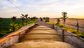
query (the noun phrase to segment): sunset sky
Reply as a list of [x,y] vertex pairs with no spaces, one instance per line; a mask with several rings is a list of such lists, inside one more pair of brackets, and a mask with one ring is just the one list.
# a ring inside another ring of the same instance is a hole
[[26,14],[28,13],[30,17],[34,16],[41,17],[47,16],[48,17],[53,17],[51,18],[56,17],[61,17],[62,15],[61,11],[62,12],[64,12],[64,11],[68,13],[68,15],[66,16],[73,18],[84,18],[84,0],[0,0],[0,17],[4,17],[7,18],[14,16],[20,17],[21,15],[20,16],[21,13]]

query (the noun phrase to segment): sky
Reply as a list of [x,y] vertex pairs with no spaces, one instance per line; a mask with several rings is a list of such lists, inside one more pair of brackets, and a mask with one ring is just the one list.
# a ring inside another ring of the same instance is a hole
[[23,14],[29,14],[30,17],[36,16],[37,17],[46,17],[57,18],[55,17],[59,18],[62,17],[62,12],[67,12],[67,16],[71,18],[84,18],[84,0],[0,0],[0,17],[9,18],[13,16],[20,17],[22,13]]

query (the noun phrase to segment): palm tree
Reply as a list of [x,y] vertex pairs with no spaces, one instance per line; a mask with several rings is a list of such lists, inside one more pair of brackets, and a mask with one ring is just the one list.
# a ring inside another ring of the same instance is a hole
[[66,20],[67,16],[67,12],[62,12],[64,24],[65,25]]
[[21,18],[24,18],[25,15],[23,14],[21,14]]
[[20,14],[22,15],[22,19],[25,19],[26,24],[27,24],[28,14],[23,15],[25,14]]
[[28,18],[28,14],[25,14],[25,18],[27,19]]
[[21,14],[22,16],[23,17],[27,19],[28,18],[28,14],[23,15],[25,14]]
[[28,14],[25,14],[26,23],[27,25],[28,18]]

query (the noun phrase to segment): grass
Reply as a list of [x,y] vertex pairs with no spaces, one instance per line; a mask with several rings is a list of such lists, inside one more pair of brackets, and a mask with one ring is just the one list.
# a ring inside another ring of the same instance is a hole
[[45,22],[48,24],[55,24],[52,22]]
[[[65,25],[65,26],[62,24],[56,24],[57,27],[58,26],[65,29],[65,30],[70,32],[76,34],[76,35],[81,37],[84,38],[84,32],[79,32],[81,31],[77,32],[78,31],[70,27]],[[56,23],[51,22],[47,22],[47,24],[54,24]]]
[[57,26],[58,26],[65,29],[66,30],[72,33],[76,34],[76,35],[81,37],[84,38],[84,32],[79,32],[81,31],[77,32],[78,31],[68,26],[64,26],[63,24],[57,24]]

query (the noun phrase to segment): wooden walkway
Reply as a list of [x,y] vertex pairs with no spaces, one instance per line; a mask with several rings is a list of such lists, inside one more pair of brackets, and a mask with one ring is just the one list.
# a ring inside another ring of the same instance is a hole
[[38,26],[37,26],[30,31],[28,32],[27,33],[21,40],[22,42],[15,44],[9,47],[10,48],[75,48],[73,46],[67,43],[61,42],[61,40],[59,36],[57,35],[58,33],[54,30],[46,26],[40,25]]

